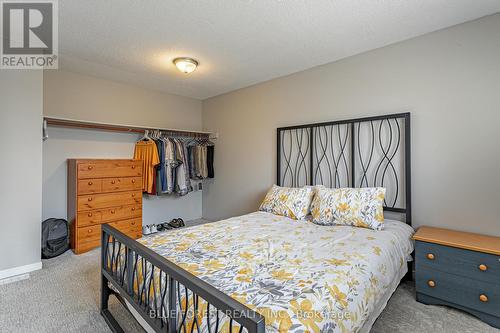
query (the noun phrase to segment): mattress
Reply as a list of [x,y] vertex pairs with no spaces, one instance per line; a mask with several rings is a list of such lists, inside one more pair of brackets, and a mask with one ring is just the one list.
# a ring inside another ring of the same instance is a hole
[[414,232],[410,226],[398,221],[386,220],[384,230],[380,231],[346,226],[319,226],[307,221],[300,221],[264,212],[255,213],[195,227],[180,229],[142,238],[138,241],[223,292],[264,316],[266,323],[266,332],[367,332],[384,307],[406,271],[406,262],[413,250],[412,236]]

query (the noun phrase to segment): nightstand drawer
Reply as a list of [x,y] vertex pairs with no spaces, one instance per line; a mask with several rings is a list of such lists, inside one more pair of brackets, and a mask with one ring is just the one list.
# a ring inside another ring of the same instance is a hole
[[416,270],[426,269],[437,270],[471,278],[471,279],[500,284],[500,256],[435,244],[420,241],[416,241],[415,247],[416,251]]
[[487,283],[456,275],[428,269],[422,267],[416,270],[416,287],[417,293],[421,293],[452,303],[468,308],[483,312],[495,316],[500,316],[500,284]]

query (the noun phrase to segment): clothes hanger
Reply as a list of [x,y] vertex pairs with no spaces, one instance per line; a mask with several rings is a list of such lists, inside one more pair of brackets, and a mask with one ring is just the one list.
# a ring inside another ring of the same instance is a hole
[[211,143],[208,136],[202,136],[201,140],[202,144],[202,145],[207,146],[212,144],[213,145],[212,141]]
[[210,139],[210,136],[208,135],[206,136],[204,136],[204,141],[207,146],[213,146],[215,145],[214,142],[213,143]]
[[185,137],[184,138],[184,143],[186,147],[191,145],[195,143],[196,143],[195,137],[191,136],[187,136]]
[[149,136],[149,130],[145,130],[144,132],[144,136],[138,141],[148,141],[152,139]]
[[159,140],[161,135],[161,132],[158,130],[154,130],[153,133],[153,137],[155,140]]

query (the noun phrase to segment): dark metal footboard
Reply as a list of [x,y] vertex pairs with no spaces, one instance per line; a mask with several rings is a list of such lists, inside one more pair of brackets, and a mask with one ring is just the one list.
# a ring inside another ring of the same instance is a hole
[[124,332],[108,309],[109,296],[115,295],[127,309],[126,300],[156,332],[183,333],[201,332],[214,333],[223,330],[239,332],[260,333],[265,332],[265,322],[263,317],[259,314],[141,244],[107,224],[102,224],[101,260],[101,313],[111,329],[115,332]]

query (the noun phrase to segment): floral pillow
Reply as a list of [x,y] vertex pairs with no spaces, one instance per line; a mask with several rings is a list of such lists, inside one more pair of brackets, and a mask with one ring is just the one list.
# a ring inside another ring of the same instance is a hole
[[370,228],[376,230],[382,230],[384,218],[383,211],[383,207],[386,189],[378,187],[376,188],[341,188],[337,189],[323,188],[318,189],[312,203],[312,217],[314,223],[322,225],[343,225]]
[[273,185],[267,194],[259,209],[261,211],[269,212],[277,215],[289,217],[295,219],[304,219],[309,212],[310,206],[314,193],[313,187],[291,188]]
[[314,208],[314,201],[315,203],[314,197],[315,197],[317,193],[320,188],[325,188],[325,186],[323,185],[306,185],[303,187],[310,188],[313,190],[313,199],[312,199],[310,207],[308,213],[309,217],[308,220],[311,220],[311,216],[310,215],[312,211]]

